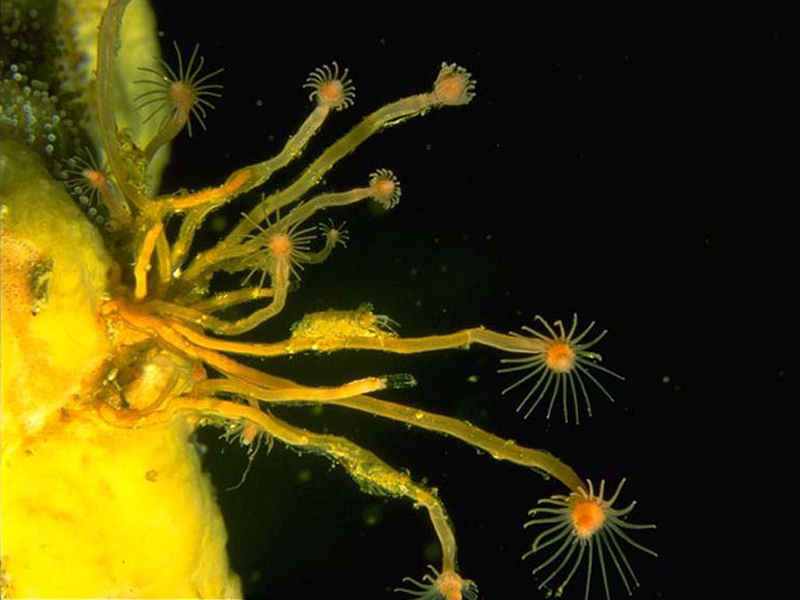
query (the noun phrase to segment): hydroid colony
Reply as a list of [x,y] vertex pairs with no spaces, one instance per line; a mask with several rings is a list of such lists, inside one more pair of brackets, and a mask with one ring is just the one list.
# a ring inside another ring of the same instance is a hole
[[[477,84],[465,67],[443,62],[428,89],[380,107],[308,163],[300,175],[285,188],[269,188],[273,174],[301,156],[307,144],[332,113],[353,106],[356,88],[346,69],[336,63],[315,68],[304,83],[314,108],[276,156],[236,169],[222,182],[202,189],[158,192],[159,158],[181,131],[208,127],[222,88],[195,45],[187,60],[176,47],[177,63],[124,68],[125,36],[118,54],[120,35],[128,0],[112,0],[103,14],[97,36],[96,76],[74,102],[84,112],[70,120],[70,146],[96,146],[65,160],[31,129],[31,113],[62,117],[32,64],[4,63],[2,172],[3,178],[3,408],[2,586],[4,596],[238,596],[241,584],[226,562],[224,528],[209,484],[187,439],[198,426],[213,424],[252,452],[266,441],[328,456],[370,494],[405,498],[426,511],[441,550],[441,561],[420,579],[406,578],[397,589],[416,598],[476,599],[479,587],[458,570],[455,532],[439,493],[345,438],[301,429],[270,413],[270,406],[314,403],[343,407],[448,435],[504,460],[560,481],[568,490],[541,501],[526,526],[540,526],[529,554],[543,557],[533,571],[544,576],[538,586],[561,594],[583,566],[587,573],[584,593],[610,593],[609,580],[615,571],[629,592],[638,584],[624,547],[653,553],[630,536],[632,529],[648,528],[624,520],[633,507],[617,507],[622,482],[608,499],[604,480],[587,480],[547,451],[527,448],[456,419],[381,399],[372,394],[416,385],[412,374],[358,375],[335,387],[312,387],[253,368],[238,357],[271,357],[356,350],[411,354],[485,345],[510,354],[505,371],[518,372],[519,380],[504,391],[529,383],[518,411],[575,418],[591,412],[590,387],[610,396],[596,375],[617,374],[598,364],[592,326],[544,321],[519,336],[477,327],[427,337],[401,337],[391,317],[375,313],[369,304],[307,313],[280,342],[255,342],[236,339],[278,315],[291,300],[290,292],[305,265],[322,263],[348,240],[346,230],[326,215],[330,209],[373,200],[389,211],[400,201],[400,182],[388,168],[366,173],[363,186],[341,191],[320,191],[317,184],[335,164],[380,130],[440,108],[455,109],[473,100]],[[240,220],[208,250],[194,251],[196,238],[215,211],[252,193]],[[4,10],[4,25],[11,33],[23,31],[32,14],[8,14],[8,10],[31,10],[19,2]],[[217,272],[241,276],[242,285],[219,291],[212,282]],[[152,548],[180,557],[166,573]],[[168,220],[180,222],[173,236],[165,231]],[[140,86],[126,96],[123,79]],[[125,98],[133,115],[123,122]],[[148,545],[138,543],[142,530],[148,531]]]

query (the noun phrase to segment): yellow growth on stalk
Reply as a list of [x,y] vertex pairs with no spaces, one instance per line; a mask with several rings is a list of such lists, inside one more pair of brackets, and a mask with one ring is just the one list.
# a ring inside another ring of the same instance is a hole
[[[516,355],[509,370],[529,370],[519,383],[540,376],[523,403],[540,390],[530,410],[552,389],[549,409],[560,397],[566,419],[570,399],[578,416],[577,384],[589,409],[584,376],[609,396],[592,371],[617,375],[604,367],[574,320],[568,333],[558,320],[543,333],[525,327],[530,336],[499,333],[480,326],[444,334],[412,338],[399,336],[392,318],[374,313],[370,305],[308,313],[280,342],[262,343],[232,339],[279,315],[289,300],[290,282],[304,265],[321,263],[349,238],[342,224],[303,225],[327,210],[372,199],[390,210],[400,201],[400,181],[386,168],[371,173],[366,186],[338,192],[313,192],[319,181],[336,163],[381,129],[440,108],[465,105],[475,97],[476,82],[464,67],[443,62],[430,89],[379,107],[319,155],[286,187],[263,191],[229,232],[201,254],[190,250],[211,211],[265,185],[275,172],[297,158],[331,113],[353,105],[356,87],[338,63],[314,69],[305,82],[315,107],[277,156],[235,170],[220,184],[195,191],[156,193],[154,158],[195,116],[204,127],[208,97],[218,96],[196,47],[186,65],[149,69],[136,105],[150,111],[143,121],[162,120],[143,140],[119,119],[120,73],[135,76],[119,67],[120,30],[129,0],[110,0],[97,33],[97,65],[88,118],[99,133],[96,152],[105,162],[47,162],[15,119],[18,64],[4,84],[0,176],[2,235],[2,490],[0,497],[0,588],[3,597],[240,597],[242,584],[227,562],[225,529],[214,494],[189,437],[201,425],[214,425],[247,448],[248,456],[275,443],[328,456],[369,493],[406,499],[426,511],[441,548],[441,563],[420,579],[405,578],[397,590],[420,599],[475,600],[479,586],[459,572],[455,531],[439,494],[345,437],[316,433],[292,425],[271,414],[270,406],[316,403],[343,407],[447,435],[532,472],[547,474],[568,489],[532,511],[528,525],[549,525],[534,541],[531,552],[556,547],[535,571],[555,566],[545,582],[560,580],[559,594],[584,562],[588,563],[586,598],[596,555],[607,597],[609,558],[629,591],[638,583],[618,541],[650,553],[626,533],[640,527],[623,520],[633,506],[620,510],[588,481],[548,452],[518,445],[461,420],[374,397],[373,393],[416,385],[413,375],[402,373],[357,378],[335,387],[311,387],[243,364],[236,356],[267,357],[356,349],[405,354],[486,346]],[[109,216],[102,234],[52,176],[55,171],[83,196],[92,195]],[[243,285],[211,294],[210,280],[218,272],[242,274]],[[226,318],[225,308],[258,305],[239,318]],[[22,0],[3,12],[4,25]],[[165,223],[172,219],[179,225],[168,234]]]

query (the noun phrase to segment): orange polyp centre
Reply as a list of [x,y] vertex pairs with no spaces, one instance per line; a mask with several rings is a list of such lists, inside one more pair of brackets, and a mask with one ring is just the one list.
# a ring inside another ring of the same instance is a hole
[[460,103],[465,88],[466,82],[464,77],[456,74],[450,74],[439,81],[436,85],[436,92],[442,102],[446,104],[456,104]]
[[183,81],[176,81],[171,83],[169,89],[169,97],[175,108],[184,112],[188,112],[194,102],[195,97],[192,86]]
[[572,508],[571,513],[571,517],[575,534],[582,538],[588,538],[603,526],[606,516],[604,509],[595,500],[583,500],[576,503]]
[[96,189],[101,188],[104,183],[105,176],[102,172],[90,169],[86,169],[83,171],[83,175],[90,185]]
[[344,94],[343,88],[341,82],[338,80],[331,80],[323,83],[319,86],[318,94],[322,103],[329,105],[337,105],[343,100]]
[[444,572],[438,577],[436,584],[437,590],[445,600],[462,600],[462,592],[464,581],[458,574],[452,571]]
[[545,360],[547,367],[556,372],[562,373],[567,372],[573,367],[575,360],[575,353],[571,346],[567,342],[559,341],[550,345],[546,352],[546,356]]
[[288,257],[291,253],[293,245],[291,238],[287,233],[277,233],[270,238],[268,245],[269,250],[273,256],[284,258]]
[[394,192],[395,188],[395,183],[387,178],[378,178],[374,183],[375,195],[381,198],[390,198]]
[[244,444],[247,445],[251,444],[259,432],[258,427],[252,424],[247,424],[243,429],[241,433],[241,439]]

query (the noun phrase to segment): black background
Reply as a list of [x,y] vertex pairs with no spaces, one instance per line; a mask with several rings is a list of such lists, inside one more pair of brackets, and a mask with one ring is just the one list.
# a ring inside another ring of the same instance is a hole
[[[760,416],[781,416],[792,375],[786,341],[791,224],[786,210],[793,197],[778,183],[784,164],[781,108],[788,80],[782,19],[774,14],[728,16],[705,2],[643,10],[627,5],[555,12],[500,3],[331,5],[231,2],[209,8],[178,1],[156,3],[166,57],[173,38],[186,50],[199,41],[210,68],[224,67],[225,96],[208,120],[209,132],[177,141],[164,189],[220,183],[231,170],[275,154],[311,108],[301,85],[310,69],[335,60],[349,68],[357,89],[356,106],[333,115],[305,153],[312,158],[367,113],[390,100],[430,88],[441,61],[455,61],[474,72],[478,95],[468,107],[441,110],[387,130],[366,143],[328,174],[320,189],[341,190],[362,184],[375,168],[392,168],[405,192],[397,209],[381,215],[364,206],[331,212],[335,220],[347,219],[352,241],[322,265],[307,267],[284,312],[249,337],[277,341],[306,311],[354,307],[365,300],[401,323],[403,336],[442,332],[480,324],[504,332],[532,322],[535,314],[568,320],[573,312],[611,331],[600,347],[606,365],[626,375],[625,383],[603,378],[616,403],[593,393],[595,417],[577,427],[537,411],[526,423],[513,411],[521,393],[498,394],[514,377],[496,374],[500,353],[484,348],[408,357],[351,353],[272,360],[262,368],[313,385],[331,385],[374,373],[413,372],[420,387],[380,396],[458,417],[522,444],[549,450],[593,480],[629,478],[622,501],[638,500],[631,521],[659,524],[636,538],[661,554],[657,560],[631,549],[628,555],[642,582],[637,598],[715,597],[741,585],[753,549],[745,540],[770,518],[754,515],[747,495],[780,491],[765,462],[753,456],[763,434]],[[270,455],[259,453],[243,486],[218,494],[228,526],[230,557],[249,598],[387,598],[404,575],[419,578],[437,545],[425,514],[405,501],[366,496],[330,461],[277,446]],[[543,598],[530,571],[536,561],[519,561],[533,537],[520,526],[538,498],[565,491],[559,484],[477,452],[456,441],[344,409],[275,411],[293,423],[346,436],[439,490],[456,526],[461,571],[479,584],[482,598]],[[247,462],[243,451],[217,440],[210,430],[201,435],[213,479],[220,490],[237,483]],[[624,587],[612,572],[614,597],[625,597]],[[306,158],[276,181],[291,182]],[[582,598],[582,578],[565,595]],[[228,213],[234,216],[248,203],[241,199]]]

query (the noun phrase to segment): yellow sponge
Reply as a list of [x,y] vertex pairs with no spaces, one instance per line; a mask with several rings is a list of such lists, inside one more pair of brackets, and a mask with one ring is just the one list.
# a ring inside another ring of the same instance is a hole
[[97,417],[93,396],[107,378],[111,344],[98,308],[104,298],[111,264],[97,232],[40,165],[38,157],[19,144],[5,140],[0,155],[0,198],[2,214],[2,459],[0,478],[0,584],[3,598],[41,597],[240,597],[240,579],[230,571],[225,550],[226,532],[211,486],[188,439],[192,426],[180,418],[138,429],[118,428]]

